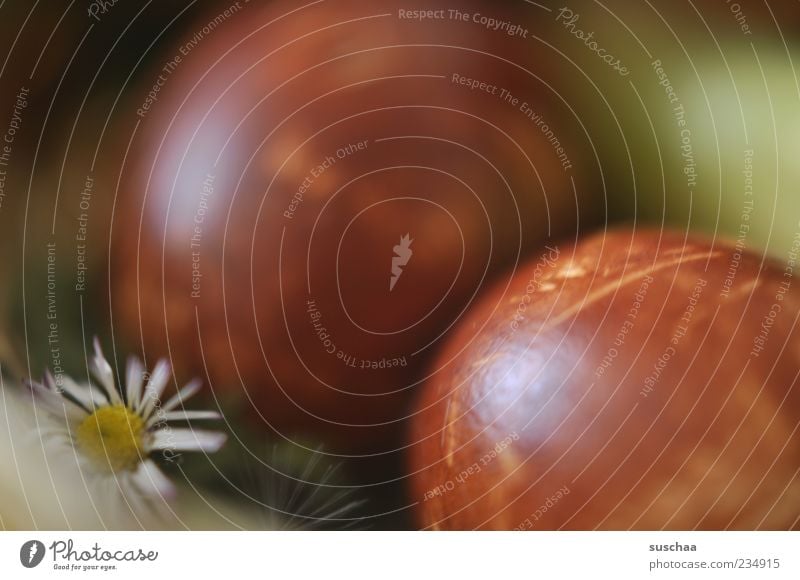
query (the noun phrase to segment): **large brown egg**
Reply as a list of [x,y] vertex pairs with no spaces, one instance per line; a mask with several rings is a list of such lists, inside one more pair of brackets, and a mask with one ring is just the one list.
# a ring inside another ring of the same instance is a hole
[[779,529],[797,529],[800,521],[800,384],[800,338],[797,332],[800,298],[795,288],[800,242],[786,249],[786,263],[764,262],[759,256],[676,232],[619,230],[587,238],[575,246],[554,246],[519,270],[510,284],[501,284],[465,319],[438,359],[418,404],[410,440],[413,492],[421,527],[440,529]]
[[214,389],[253,405],[265,425],[286,434],[321,435],[330,447],[374,447],[399,428],[408,411],[408,398],[430,353],[497,271],[513,265],[549,236],[575,235],[578,225],[603,218],[601,196],[583,182],[596,176],[590,146],[566,103],[538,76],[547,72],[531,50],[542,50],[536,41],[489,26],[484,17],[525,27],[520,13],[486,2],[463,2],[458,17],[437,6],[339,1],[316,3],[245,4],[215,24],[216,14],[206,15],[196,24],[196,35],[168,52],[136,110],[142,121],[133,137],[113,234],[112,288],[114,319],[129,342],[141,345],[148,356],[169,355],[179,372],[206,375]]

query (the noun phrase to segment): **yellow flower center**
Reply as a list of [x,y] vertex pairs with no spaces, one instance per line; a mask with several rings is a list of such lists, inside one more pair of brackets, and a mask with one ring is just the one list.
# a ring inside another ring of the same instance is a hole
[[144,421],[140,416],[124,405],[103,406],[86,418],[77,429],[77,442],[81,451],[99,466],[109,468],[114,471],[133,470],[142,459],[143,451],[142,437],[144,430]]

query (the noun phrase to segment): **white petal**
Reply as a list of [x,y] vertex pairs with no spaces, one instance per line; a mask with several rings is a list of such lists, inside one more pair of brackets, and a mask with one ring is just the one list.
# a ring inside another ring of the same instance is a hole
[[[44,380],[44,385],[49,391],[61,396],[65,393],[74,396],[81,404],[86,403],[90,409],[92,406],[92,402],[88,397],[88,393],[85,392],[85,388],[80,386],[67,375],[60,375],[61,385],[57,384],[56,380],[49,369],[45,371]],[[101,403],[105,404],[105,399],[101,399]]]
[[122,472],[106,479],[108,487],[106,491],[105,499],[111,503],[120,518],[125,518],[131,514],[136,522],[140,523],[141,519],[149,517],[152,512],[150,497],[145,495],[136,482],[136,473]]
[[44,376],[44,387],[54,392],[60,392],[56,385],[55,380],[50,370],[46,369]]
[[183,403],[192,397],[200,390],[202,383],[199,379],[194,379],[185,386],[175,395],[168,400],[162,407],[165,412],[173,409],[179,406],[183,406]]
[[132,409],[136,409],[140,407],[142,394],[144,372],[144,368],[141,361],[136,357],[133,356],[128,359],[126,373],[125,391],[127,395],[128,404]]
[[174,498],[175,494],[175,488],[171,481],[167,478],[154,462],[148,459],[141,463],[132,477],[132,481],[139,492],[143,495],[153,497],[160,497],[168,500]]
[[148,450],[161,451],[165,450],[178,451],[203,451],[207,453],[212,453],[218,451],[227,439],[225,433],[191,429],[182,429],[164,428],[156,431],[151,444]]
[[60,387],[54,386],[54,387],[71,396],[77,400],[82,405],[91,412],[97,407],[108,405],[107,400],[98,387],[90,384],[84,385],[80,385],[68,377],[64,376]]
[[58,425],[54,420],[40,422],[35,429],[22,436],[21,441],[24,445],[29,446],[35,445],[42,446],[46,445],[52,448],[62,445],[69,449],[74,446],[69,432],[64,425]]
[[140,414],[144,417],[148,417],[152,411],[158,404],[171,375],[171,369],[169,363],[164,359],[160,359],[151,374],[141,401]]
[[87,416],[85,411],[70,401],[62,397],[55,398],[39,397],[34,397],[33,401],[34,407],[39,406],[50,414],[52,421],[56,421],[64,427],[62,423],[65,420],[70,427],[77,427]]
[[101,384],[110,398],[110,402],[115,405],[123,403],[115,385],[113,370],[103,354],[98,338],[94,337],[94,347],[95,351],[94,356],[91,362],[91,371]]
[[167,421],[182,421],[205,420],[217,420],[221,419],[221,414],[214,411],[172,411],[164,413],[164,419]]
[[216,420],[221,419],[221,415],[213,411],[179,411],[163,412],[163,410],[157,410],[146,423],[148,428],[159,423],[171,421],[183,421],[206,420]]
[[75,402],[71,401],[60,394],[50,389],[39,383],[32,381],[26,382],[33,392],[32,398],[34,406],[40,405],[53,414],[60,416],[66,414],[68,418],[78,420],[85,418],[86,412],[79,406]]

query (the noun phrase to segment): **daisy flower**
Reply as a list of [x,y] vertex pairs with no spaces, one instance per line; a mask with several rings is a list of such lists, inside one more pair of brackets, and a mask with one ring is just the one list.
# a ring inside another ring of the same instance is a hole
[[64,374],[57,381],[48,370],[42,383],[30,382],[40,408],[45,411],[45,419],[37,421],[39,435],[45,444],[65,444],[74,451],[82,470],[100,476],[106,476],[116,481],[120,491],[133,500],[162,497],[169,500],[176,494],[174,485],[151,457],[159,453],[170,462],[183,451],[216,452],[224,443],[227,437],[223,433],[197,430],[190,427],[175,428],[168,424],[173,421],[191,421],[221,418],[218,413],[209,411],[188,411],[183,408],[184,402],[196,393],[202,384],[194,380],[162,404],[161,398],[171,376],[171,368],[166,360],[159,360],[145,384],[146,375],[142,362],[132,356],[127,363],[125,386],[117,386],[111,366],[103,355],[99,342],[96,338],[90,369],[97,383],[78,384]]

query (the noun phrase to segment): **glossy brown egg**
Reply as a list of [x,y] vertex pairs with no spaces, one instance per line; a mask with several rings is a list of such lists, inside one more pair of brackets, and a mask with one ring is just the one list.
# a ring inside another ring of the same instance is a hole
[[[456,19],[438,7],[420,19],[402,2],[337,2],[246,5],[209,30],[214,14],[197,23],[198,35],[170,51],[137,110],[142,122],[133,140],[114,228],[112,276],[114,319],[129,342],[142,345],[148,356],[168,354],[180,372],[206,375],[214,389],[254,406],[265,426],[287,433],[322,435],[331,447],[373,447],[397,431],[408,412],[407,398],[421,378],[420,369],[446,333],[497,271],[514,264],[549,236],[575,235],[578,225],[603,218],[600,190],[582,184],[592,172],[591,149],[565,103],[533,74],[543,70],[527,48],[535,43],[471,20]],[[467,2],[458,9],[465,14],[486,14],[506,22],[522,22],[520,13],[485,2]]]
[[622,230],[587,237],[576,246],[551,247],[539,258],[518,269],[510,285],[501,284],[472,311],[441,353],[417,405],[410,442],[413,491],[421,527],[440,529],[645,529],[649,530],[796,529],[800,521],[800,384],[800,339],[796,330],[800,304],[794,278],[800,256],[800,240],[786,251],[787,264],[771,262],[718,241],[713,243],[677,232]]

